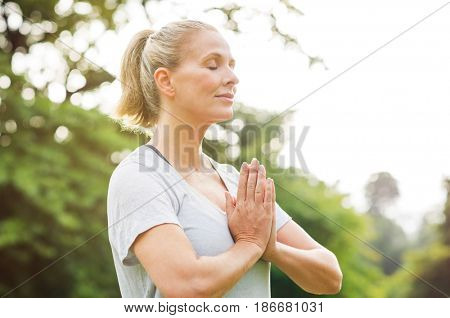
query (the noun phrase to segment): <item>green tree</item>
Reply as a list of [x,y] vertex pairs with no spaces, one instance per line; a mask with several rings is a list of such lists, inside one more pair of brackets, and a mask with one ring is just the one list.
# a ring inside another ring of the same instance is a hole
[[432,243],[426,252],[416,254],[417,260],[419,259],[422,266],[420,269],[420,276],[436,288],[428,288],[416,281],[413,282],[413,286],[410,294],[412,297],[448,297],[450,294],[450,179],[448,179],[444,181],[444,185],[447,192],[447,199],[443,211],[444,221],[438,228],[439,240]]
[[409,241],[403,229],[392,219],[386,216],[385,209],[399,197],[399,192],[397,182],[389,172],[380,172],[371,175],[365,187],[365,195],[369,205],[368,217],[372,219],[373,226],[377,235],[370,241],[375,247],[388,257],[381,256],[376,259],[376,263],[379,263],[385,274],[390,275],[398,269],[398,264],[402,264],[402,257],[404,252],[408,249]]
[[0,256],[2,260],[0,270],[8,275],[2,275],[0,281],[0,294],[8,292],[77,246],[83,245],[16,290],[10,295],[17,297],[117,296],[117,286],[112,278],[115,274],[108,245],[107,233],[103,231],[106,225],[105,204],[109,176],[115,166],[110,154],[128,149],[136,143],[136,138],[120,132],[117,126],[96,110],[87,111],[69,104],[54,105],[46,97],[36,96],[31,105],[25,106],[20,96],[10,89],[8,92],[2,91],[1,120],[2,129],[0,155],[0,192],[2,205],[0,216]]
[[444,184],[447,194],[447,199],[442,212],[445,220],[441,223],[436,223],[428,221],[426,215],[423,222],[421,230],[416,241],[411,249],[406,252],[404,258],[405,259],[404,266],[415,275],[408,274],[406,271],[398,270],[387,282],[386,287],[387,295],[391,297],[448,297],[450,294],[450,244],[445,240],[450,230],[449,224],[450,208],[450,179],[445,179]]

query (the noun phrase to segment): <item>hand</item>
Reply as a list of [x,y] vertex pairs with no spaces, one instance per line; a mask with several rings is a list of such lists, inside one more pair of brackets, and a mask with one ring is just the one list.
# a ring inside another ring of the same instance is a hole
[[[265,194],[269,195],[267,197],[267,201],[271,202],[271,209],[272,217],[271,232],[269,240],[266,247],[265,251],[262,256],[263,260],[268,261],[266,262],[271,262],[276,253],[277,232],[276,227],[276,209],[275,205],[276,199],[275,186],[272,178],[267,178]],[[231,202],[233,208],[235,207],[237,202],[236,198],[230,194]],[[265,176],[265,169],[263,165],[263,173]]]
[[[255,243],[260,248],[260,256],[264,253],[271,234],[272,224],[272,200],[266,195],[272,191],[272,187],[267,187],[267,185],[264,166],[259,164],[257,159],[253,159],[251,165],[244,163],[241,169],[236,200],[228,191],[225,192],[226,200],[226,209],[229,228],[235,242],[244,241]],[[271,190],[266,192],[266,188]]]
[[272,196],[272,228],[270,237],[265,251],[263,255],[262,256],[263,260],[268,261],[266,262],[271,262],[276,253],[277,232],[276,227],[276,210],[275,203],[276,199],[275,186],[273,180],[274,179],[268,178],[267,181],[267,188],[272,187],[272,192],[271,190]]

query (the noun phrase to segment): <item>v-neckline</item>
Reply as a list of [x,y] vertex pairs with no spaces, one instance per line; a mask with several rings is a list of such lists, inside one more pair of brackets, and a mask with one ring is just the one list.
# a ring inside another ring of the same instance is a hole
[[[227,215],[226,211],[225,211],[220,208],[214,203],[204,195],[187,182],[184,178],[167,159],[157,148],[150,144],[144,145],[155,151],[158,156],[164,159],[171,169],[173,169],[174,173],[178,175],[189,191],[193,194],[207,202],[210,205],[223,215]],[[219,171],[219,167],[216,167],[214,160],[210,157],[204,153],[203,153],[207,158],[210,162],[212,167],[217,173],[225,186],[226,190],[231,193],[229,186],[225,180],[227,178],[223,178]]]

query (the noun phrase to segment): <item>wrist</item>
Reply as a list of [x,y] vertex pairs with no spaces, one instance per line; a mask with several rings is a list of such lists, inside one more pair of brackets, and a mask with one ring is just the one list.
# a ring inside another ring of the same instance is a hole
[[272,248],[267,258],[268,261],[272,262],[276,262],[279,255],[280,249],[280,244],[282,243],[276,242],[274,248]]
[[235,244],[236,245],[242,246],[251,250],[260,257],[264,252],[260,246],[256,243],[251,241],[242,240],[238,240]]

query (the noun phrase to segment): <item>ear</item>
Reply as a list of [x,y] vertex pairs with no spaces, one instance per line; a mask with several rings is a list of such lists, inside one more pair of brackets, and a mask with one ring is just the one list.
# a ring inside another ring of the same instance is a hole
[[170,70],[164,67],[160,67],[155,71],[154,75],[154,79],[156,84],[159,89],[160,93],[170,97],[173,97],[175,94],[175,89],[172,82],[172,74]]

